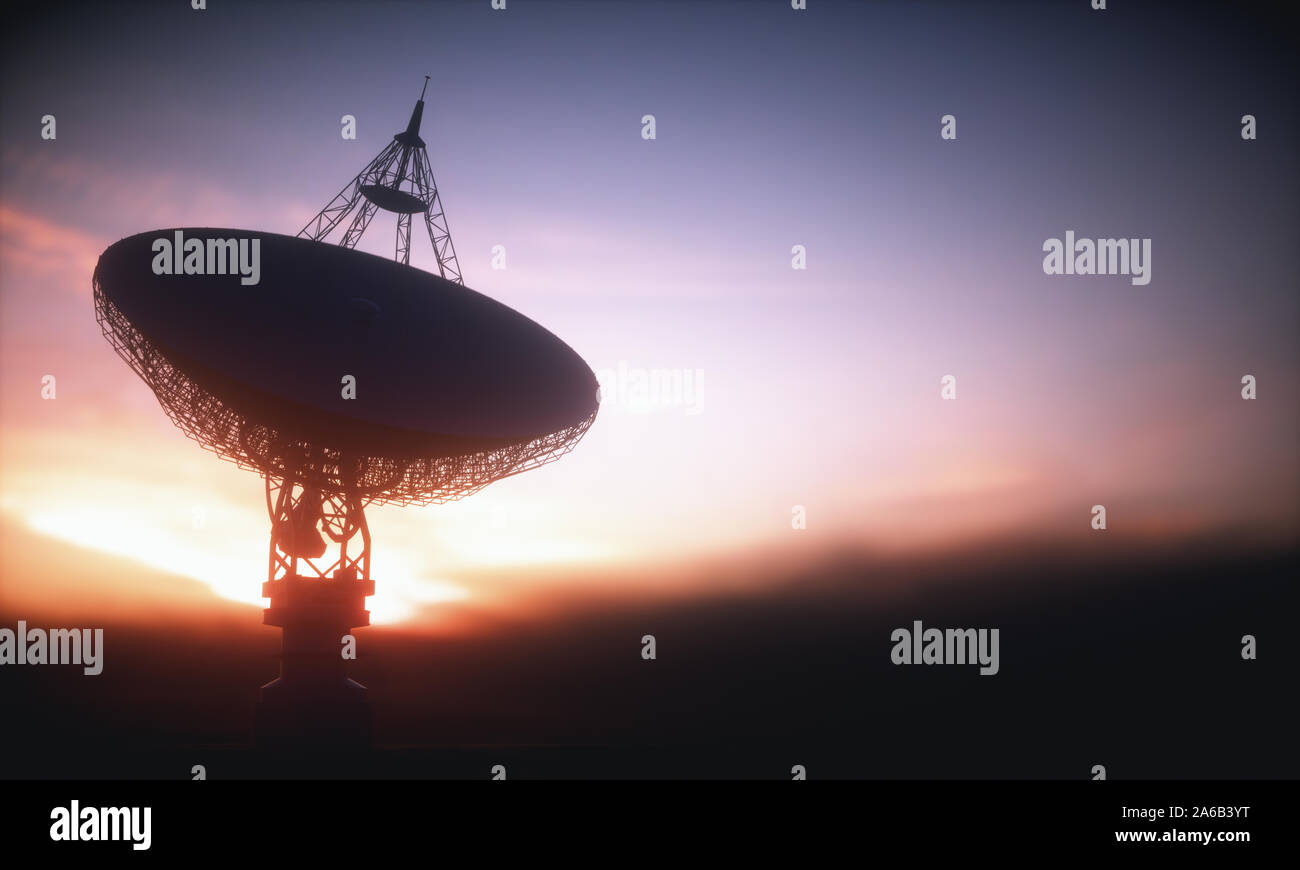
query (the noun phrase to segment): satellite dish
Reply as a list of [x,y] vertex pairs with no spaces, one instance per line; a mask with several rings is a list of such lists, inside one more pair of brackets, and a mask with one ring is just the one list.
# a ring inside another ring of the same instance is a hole
[[[370,254],[311,240],[249,230],[191,227],[160,229],[125,238],[103,252],[93,276],[97,313],[110,343],[155,393],[166,412],[185,433],[218,454],[261,473],[380,503],[431,503],[461,498],[496,480],[549,462],[569,451],[595,419],[598,383],[588,365],[560,339],[518,312],[452,281]],[[259,239],[260,283],[243,286],[239,273],[204,275],[153,274],[153,241],[187,239]]]
[[[346,677],[338,643],[353,628],[370,624],[364,598],[374,593],[365,507],[369,503],[428,504],[463,498],[492,482],[546,464],[571,450],[592,424],[599,406],[594,373],[565,342],[523,315],[464,286],[420,129],[424,92],[407,125],[297,236],[228,228],[194,227],[160,229],[126,237],[103,251],[92,278],[96,316],[114,349],[154,392],[166,413],[182,431],[216,454],[263,475],[271,523],[264,623],[284,628],[281,675],[261,689],[257,728],[259,744],[367,745],[370,719],[364,688]],[[398,216],[394,261],[353,250],[379,208]],[[438,268],[436,275],[409,267],[411,225],[414,214],[422,214]],[[347,227],[337,246],[324,240],[338,226]]]

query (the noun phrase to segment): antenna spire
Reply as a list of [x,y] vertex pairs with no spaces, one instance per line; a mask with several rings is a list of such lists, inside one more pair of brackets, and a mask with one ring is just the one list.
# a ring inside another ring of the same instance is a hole
[[406,129],[393,137],[393,141],[376,157],[297,234],[320,242],[350,214],[355,213],[340,242],[343,247],[354,248],[379,208],[397,214],[396,261],[409,266],[410,259],[410,235],[413,215],[422,214],[441,276],[457,283],[463,284],[438,190],[431,171],[425,142],[419,135],[427,87],[431,76],[426,75],[421,95],[414,108]]

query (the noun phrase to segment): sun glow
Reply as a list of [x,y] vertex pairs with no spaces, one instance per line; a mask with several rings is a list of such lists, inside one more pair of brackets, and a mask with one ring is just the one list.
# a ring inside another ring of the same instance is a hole
[[[267,603],[261,596],[261,581],[267,570],[266,550],[257,548],[235,554],[236,547],[217,549],[177,529],[158,528],[149,515],[126,508],[107,513],[88,508],[60,507],[29,512],[23,518],[27,526],[35,531],[82,547],[129,558],[149,567],[200,581],[222,598],[261,607]],[[467,589],[447,581],[420,578],[403,556],[391,553],[383,558],[384,574],[368,602],[372,624],[391,624],[411,618],[419,609],[443,602],[463,600],[470,595]],[[204,529],[193,529],[196,537]]]
[[33,512],[25,516],[26,524],[37,532],[84,547],[129,558],[156,569],[192,578],[205,583],[220,597],[251,604],[262,604],[258,583],[250,583],[249,578],[265,572],[265,561],[252,554],[240,555],[212,551],[185,540],[171,530],[157,527],[128,508],[105,512],[91,508],[61,507]]

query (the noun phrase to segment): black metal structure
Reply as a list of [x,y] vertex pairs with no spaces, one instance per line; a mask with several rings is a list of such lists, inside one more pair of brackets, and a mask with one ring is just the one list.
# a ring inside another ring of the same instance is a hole
[[[176,426],[204,447],[263,476],[271,528],[264,622],[284,630],[280,677],[262,687],[257,716],[257,740],[265,745],[363,747],[370,741],[370,716],[364,688],[346,676],[339,646],[345,634],[370,622],[364,599],[374,593],[365,507],[369,503],[424,504],[457,500],[497,480],[552,462],[572,449],[593,423],[598,407],[596,376],[575,352],[554,335],[514,310],[464,287],[420,131],[423,91],[406,129],[296,237],[228,228],[165,228],[121,239],[102,253],[92,278],[96,317],[116,353],[146,382]],[[399,216],[395,260],[353,250],[357,240],[380,208]],[[409,267],[411,215],[424,214],[440,276]],[[155,254],[162,239],[186,255],[184,268],[160,270]],[[321,241],[357,207],[339,246]],[[257,252],[256,280],[243,273],[247,252]]]
[[397,214],[396,262],[409,264],[412,214],[422,214],[441,276],[459,284],[463,284],[441,199],[430,166],[425,142],[419,135],[424,107],[424,96],[430,76],[426,76],[421,96],[414,108],[406,129],[394,135],[393,140],[298,233],[299,237],[322,241],[351,213],[359,207],[339,242],[344,248],[354,248],[366,229],[378,208]]

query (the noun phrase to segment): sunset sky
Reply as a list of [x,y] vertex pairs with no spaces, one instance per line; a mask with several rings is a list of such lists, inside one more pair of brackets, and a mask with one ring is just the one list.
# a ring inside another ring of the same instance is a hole
[[[1297,193],[1295,97],[1266,78],[1282,49],[1189,14],[1177,21],[1074,4],[942,5],[943,15],[909,13],[914,4],[770,3],[524,3],[496,14],[484,3],[216,4],[70,5],[59,18],[5,30],[0,118],[0,535],[8,548],[32,536],[117,557],[102,583],[127,590],[131,564],[193,578],[224,598],[260,605],[269,527],[260,479],[204,451],[174,428],[146,387],[111,350],[94,319],[90,278],[100,252],[120,238],[156,228],[224,225],[293,235],[403,127],[428,73],[423,131],[467,285],[521,311],[562,338],[595,369],[701,371],[699,394],[647,408],[608,398],[578,449],[560,461],[442,507],[371,509],[375,622],[436,620],[440,603],[506,608],[564,575],[620,578],[622,595],[710,594],[709,581],[681,588],[690,566],[796,564],[846,549],[920,553],[1012,536],[1052,539],[1088,536],[1091,505],[1107,505],[1110,535],[1134,543],[1229,532],[1292,543],[1297,532]],[[1152,282],[1043,275],[1042,242],[1070,230],[1082,237],[1152,238]],[[58,605],[39,586],[0,576],[4,614]],[[393,218],[380,213],[362,247],[391,256]],[[415,234],[412,265],[433,268],[427,237]],[[1242,141],[1239,118],[1257,115],[1259,140]],[[956,115],[958,139],[940,140],[939,117]],[[940,400],[940,378],[956,375],[958,400]],[[356,141],[339,137],[341,115],[357,116]],[[1241,400],[1242,375],[1257,377],[1259,399]],[[1173,51],[1198,51],[1199,66],[1168,63]],[[57,140],[40,139],[42,115],[56,115]],[[791,246],[806,245],[808,269],[791,269]],[[656,115],[657,139],[641,139],[642,115]],[[41,399],[42,376],[57,377],[57,400]],[[791,529],[792,506],[806,506],[807,530]],[[507,269],[491,269],[492,246],[506,247]]]

